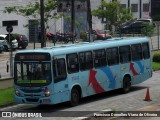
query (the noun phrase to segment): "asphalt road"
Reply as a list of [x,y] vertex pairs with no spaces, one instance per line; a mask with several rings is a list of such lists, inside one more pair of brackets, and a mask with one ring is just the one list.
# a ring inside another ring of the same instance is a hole
[[[82,99],[81,103],[78,106],[74,107],[69,107],[67,103],[58,104],[56,105],[46,106],[26,105],[17,105],[4,108],[0,109],[0,111],[11,111],[13,112],[19,110],[25,112],[38,112],[43,113],[43,116],[48,116],[48,117],[44,119],[61,120],[68,120],[75,119],[78,117],[83,116],[100,111],[104,110],[121,111],[141,111],[144,107],[149,106],[155,104],[159,104],[160,102],[160,71],[157,71],[153,73],[153,77],[146,81],[140,84],[133,86],[130,93],[124,94],[122,94],[120,90],[116,90],[102,94],[89,97]],[[150,91],[150,97],[152,101],[144,101],[146,95],[146,91],[148,87]],[[40,120],[45,118],[38,118]],[[32,118],[25,118],[28,119],[34,119]]]

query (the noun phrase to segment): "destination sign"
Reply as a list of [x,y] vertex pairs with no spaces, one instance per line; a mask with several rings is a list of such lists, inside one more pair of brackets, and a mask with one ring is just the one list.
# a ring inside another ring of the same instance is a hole
[[22,61],[26,60],[33,61],[40,61],[44,60],[42,61],[48,60],[46,61],[50,60],[50,54],[48,53],[20,53],[15,55],[15,60],[18,61],[18,60]]

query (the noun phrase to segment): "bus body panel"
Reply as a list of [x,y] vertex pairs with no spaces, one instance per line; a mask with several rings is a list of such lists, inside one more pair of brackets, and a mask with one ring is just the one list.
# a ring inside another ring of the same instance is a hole
[[66,80],[56,83],[54,83],[54,96],[53,94],[54,98],[54,101],[57,103],[68,101],[69,101],[70,97],[69,96],[70,92],[68,84],[68,80]]
[[116,89],[121,88],[120,72],[120,68],[119,65],[113,65],[115,66],[107,67],[109,66],[103,67],[101,67],[96,69],[92,69],[88,71],[84,71],[74,75],[71,75],[71,76],[68,81],[73,83],[68,83],[73,86],[70,88],[73,88],[75,84],[79,84],[81,86],[82,90],[82,96],[84,97],[96,94],[101,93],[112,90]]
[[[107,66],[100,69],[102,72],[103,70],[103,74],[105,74],[105,79],[101,84],[101,86],[105,88],[107,92],[108,91],[116,89],[121,88],[121,84],[120,71],[120,66],[118,65],[113,65],[111,66]],[[101,76],[98,78],[101,79]]]
[[71,91],[73,87],[77,85],[79,85],[81,88],[81,92],[82,90],[81,96],[84,97],[91,95],[94,93],[94,90],[91,86],[91,90],[88,86],[89,72],[90,71],[86,70],[84,71],[79,71],[79,74],[71,75],[69,74],[68,76],[71,78],[69,79],[70,85],[70,89]]
[[144,71],[142,75],[141,73],[141,82],[145,81],[146,80],[151,77],[152,77],[152,64],[150,63],[152,63],[151,59],[145,59],[143,60],[144,66]]
[[130,69],[132,76],[132,82],[131,80],[132,85],[137,84],[141,82],[141,74],[142,74],[144,69],[143,66],[143,61],[133,61],[135,62],[131,62],[130,65]]

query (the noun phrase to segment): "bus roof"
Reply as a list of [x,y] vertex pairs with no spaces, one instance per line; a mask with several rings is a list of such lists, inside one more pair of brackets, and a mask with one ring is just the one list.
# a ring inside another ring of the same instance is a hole
[[58,55],[62,55],[64,54],[80,52],[93,50],[100,49],[108,48],[112,47],[128,45],[133,44],[145,42],[148,42],[149,40],[149,38],[147,37],[127,37],[123,38],[115,38],[109,39],[105,41],[100,41],[100,40],[92,42],[81,42],[77,44],[70,44],[53,46],[49,47],[41,48],[37,49],[29,50],[18,51],[17,53],[29,53],[34,52],[49,53],[54,56]]

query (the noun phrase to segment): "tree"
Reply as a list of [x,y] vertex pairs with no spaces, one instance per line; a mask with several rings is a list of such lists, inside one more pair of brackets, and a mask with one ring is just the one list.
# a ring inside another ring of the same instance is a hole
[[92,31],[92,18],[91,9],[91,5],[90,0],[87,0],[87,18],[89,29],[89,31]]
[[106,20],[106,26],[108,26],[107,30],[108,29],[112,31],[112,25],[117,26],[123,22],[125,21],[133,18],[133,16],[130,11],[130,8],[128,8],[122,9],[120,3],[121,2],[108,2],[108,3],[103,0],[98,8],[92,11],[92,15],[97,17],[100,18],[105,18]]
[[[17,13],[15,14],[20,15],[28,18],[29,17],[33,17],[31,18],[39,20],[40,18],[40,3],[39,1],[35,1],[34,5],[33,2],[31,2],[25,6],[17,6],[5,7],[4,11],[2,12],[7,13]],[[61,15],[63,14],[59,14],[55,13],[54,12],[58,6],[58,4],[57,0],[45,0],[44,7],[44,18],[45,26],[45,30],[46,32],[48,28],[49,30],[49,26],[48,24],[50,20],[54,19],[58,19],[63,16]]]
[[142,33],[146,36],[150,37],[151,39],[151,37],[154,32],[155,26],[152,24],[147,23],[143,23],[144,28],[143,26],[142,31]]

